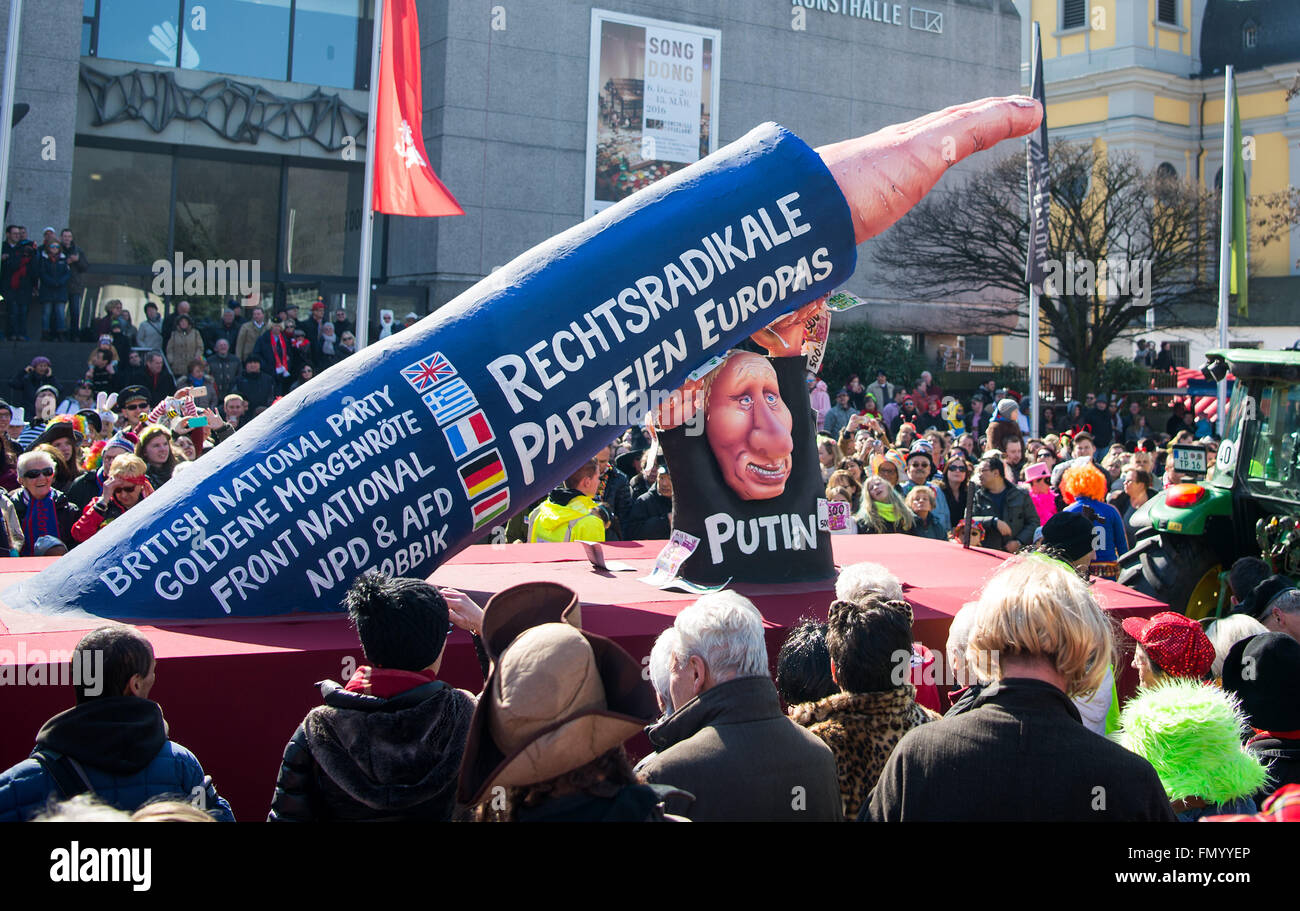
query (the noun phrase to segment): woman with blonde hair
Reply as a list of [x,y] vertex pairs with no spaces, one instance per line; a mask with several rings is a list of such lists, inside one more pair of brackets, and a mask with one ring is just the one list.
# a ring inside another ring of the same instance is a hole
[[72,537],[79,543],[87,540],[98,532],[102,527],[118,518],[154,491],[146,478],[146,466],[144,460],[132,454],[124,454],[114,459],[105,482],[101,496],[86,505],[77,521],[72,527]]
[[965,653],[970,670],[991,682],[974,700],[971,711],[916,728],[897,745],[859,819],[875,821],[1174,821],[1160,777],[1148,761],[1085,728],[1071,698],[1092,694],[1102,685],[1116,651],[1111,624],[1083,580],[1067,563],[1039,554],[1027,554],[1009,559],[983,587]]
[[948,537],[944,527],[934,514],[937,498],[935,490],[927,485],[918,485],[909,491],[904,501],[907,508],[914,514],[916,521],[910,533],[917,536],[943,541]]
[[894,486],[878,474],[868,478],[860,505],[854,516],[860,534],[887,533],[910,533],[916,523],[916,518]]

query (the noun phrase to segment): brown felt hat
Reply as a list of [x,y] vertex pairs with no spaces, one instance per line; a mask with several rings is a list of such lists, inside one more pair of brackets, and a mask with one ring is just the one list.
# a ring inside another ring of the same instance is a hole
[[589,763],[638,733],[658,715],[653,692],[642,676],[640,664],[613,641],[580,630],[580,602],[572,590],[556,583],[521,583],[497,594],[486,604],[481,637],[493,666],[472,720],[460,773],[458,801],[467,806],[481,803],[493,786],[522,786],[550,780]]

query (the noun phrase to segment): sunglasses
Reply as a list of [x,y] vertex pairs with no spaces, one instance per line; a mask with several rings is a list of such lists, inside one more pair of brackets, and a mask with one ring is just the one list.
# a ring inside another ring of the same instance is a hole
[[131,410],[136,411],[145,409],[148,406],[145,404],[136,404],[127,404],[122,406],[122,410]]
[[138,488],[135,486],[125,486],[117,488],[118,492],[126,494],[134,493]]
[[948,468],[949,474],[954,472],[964,474],[968,473],[968,468],[964,466],[960,465],[955,465]]
[[32,480],[43,476],[47,477],[51,476],[55,473],[55,469],[50,467],[39,469],[26,470],[23,474],[24,479]]

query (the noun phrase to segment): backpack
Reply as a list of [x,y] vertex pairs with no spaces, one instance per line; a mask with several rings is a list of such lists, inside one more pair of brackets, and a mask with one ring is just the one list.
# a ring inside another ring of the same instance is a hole
[[44,748],[36,748],[31,755],[51,779],[60,793],[62,800],[67,800],[80,794],[88,792],[94,795],[94,790],[81,764],[72,757]]

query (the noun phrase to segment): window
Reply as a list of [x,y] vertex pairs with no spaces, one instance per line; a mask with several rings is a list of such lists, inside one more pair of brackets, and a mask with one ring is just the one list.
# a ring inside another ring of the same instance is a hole
[[1162,24],[1173,25],[1178,25],[1177,8],[1177,0],[1158,0],[1157,11],[1157,21]]
[[1229,340],[1229,348],[1260,349],[1263,347],[1262,341]]
[[1255,49],[1258,44],[1258,28],[1256,24],[1253,20],[1248,20],[1243,27],[1242,37],[1243,43],[1243,47],[1248,50]]
[[988,336],[968,336],[964,336],[964,346],[968,355],[972,361],[983,362],[989,361],[990,357],[990,340]]
[[145,64],[344,88],[365,89],[368,84],[374,0],[83,0],[82,54]]
[[167,154],[78,146],[74,157],[71,211],[76,215],[71,223],[90,263],[146,266],[168,254],[168,217],[172,161]]
[[[287,291],[310,284],[308,304],[328,287],[345,302],[355,296],[364,176],[361,165],[340,166],[243,153],[158,152],[168,147],[108,141],[103,145],[78,144],[75,155],[69,222],[91,265],[85,276],[86,306],[99,307],[110,298],[135,301],[133,312],[140,311],[154,279],[150,268],[157,260],[217,261],[214,267],[228,274],[232,260],[240,282],[252,281],[254,266],[261,279],[260,296],[269,308],[283,302]],[[387,219],[377,218],[372,250],[376,283],[382,285]],[[184,294],[201,316],[216,315],[232,294],[220,295]],[[407,303],[402,312],[426,313],[428,305]]]
[[1188,368],[1190,356],[1190,342],[1184,342],[1174,341],[1170,343],[1170,350],[1173,362],[1176,367]]
[[365,0],[297,0],[295,13],[292,52],[292,81],[347,88],[367,86],[369,79],[371,21]]
[[1156,173],[1157,179],[1163,181],[1176,181],[1178,178],[1176,167],[1169,162],[1162,162],[1157,168]]
[[95,44],[95,31],[97,20],[97,10],[98,0],[83,0],[83,12],[81,54],[85,56],[92,55]]
[[243,259],[260,261],[259,272],[273,272],[277,246],[280,170],[279,165],[195,158],[176,158],[175,251],[189,259]]
[[1060,30],[1066,30],[1084,28],[1087,24],[1087,0],[1062,0],[1061,11]]
[[286,80],[290,19],[290,0],[188,0],[185,4],[185,26],[181,65],[184,69],[195,69],[277,80]]
[[347,273],[345,264],[350,257],[352,273],[357,269],[357,249],[360,239],[363,175],[361,171],[328,170],[317,168],[289,167],[287,182],[287,236],[284,271],[294,273],[329,275]]
[[179,6],[176,0],[100,0],[97,18],[97,33],[92,55],[126,61],[172,67],[177,66],[177,20]]

